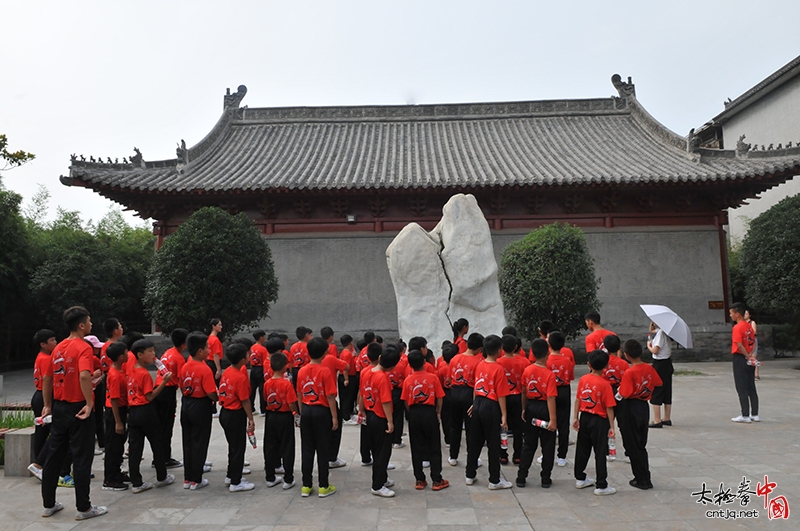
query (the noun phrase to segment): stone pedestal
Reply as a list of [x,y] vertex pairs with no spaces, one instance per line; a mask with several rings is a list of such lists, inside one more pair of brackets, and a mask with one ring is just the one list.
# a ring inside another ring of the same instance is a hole
[[33,448],[34,427],[28,427],[6,433],[4,438],[5,442],[5,477],[29,477],[30,473],[27,469],[28,465],[35,459]]

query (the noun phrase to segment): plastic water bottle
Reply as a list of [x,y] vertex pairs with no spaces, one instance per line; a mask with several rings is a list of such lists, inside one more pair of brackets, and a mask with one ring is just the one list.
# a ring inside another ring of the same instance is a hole
[[294,416],[294,420],[295,426],[299,428],[300,427],[301,419],[301,415],[297,414]]
[[158,358],[155,358],[154,362],[156,366],[159,373],[162,377],[168,372],[169,372],[167,368],[163,362]]
[[539,428],[546,429],[549,427],[549,421],[541,420],[543,419],[534,418],[530,421],[532,425]]
[[501,429],[500,442],[500,448],[504,450],[508,448],[508,434],[507,430],[503,429],[502,431]]
[[247,433],[249,441],[253,448],[256,449],[257,447],[257,440],[255,435],[254,430],[248,430]]
[[43,426],[52,423],[52,415],[46,415],[48,416],[40,417],[35,417],[34,422],[35,426]]
[[613,462],[616,458],[616,445],[615,438],[613,437],[609,437],[608,442],[608,460]]
[[364,425],[364,427],[367,423],[367,420],[365,415],[358,414],[356,420],[358,425]]

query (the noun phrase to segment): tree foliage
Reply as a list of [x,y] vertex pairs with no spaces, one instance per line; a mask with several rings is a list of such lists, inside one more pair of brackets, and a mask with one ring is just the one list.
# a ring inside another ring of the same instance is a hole
[[568,338],[575,337],[584,326],[584,317],[587,312],[601,306],[596,296],[600,279],[595,277],[594,262],[588,250],[584,235],[580,229],[564,224],[554,223],[533,231],[524,238],[507,246],[502,253],[499,275],[499,285],[505,308],[509,312],[512,324],[521,336],[531,339],[537,337],[537,324],[543,320],[551,320]]
[[22,199],[20,195],[5,189],[0,180],[0,322],[8,323],[17,322],[18,310],[24,305],[28,282],[30,247],[25,222],[20,212],[20,206]]
[[148,274],[145,305],[156,322],[165,330],[181,327],[191,330],[202,330],[210,318],[220,317],[227,333],[238,330],[268,316],[270,305],[277,300],[278,286],[269,246],[256,227],[243,213],[233,216],[216,207],[206,207],[197,211],[168,238],[156,256]]
[[0,170],[4,170],[20,166],[34,159],[35,155],[31,153],[20,150],[12,152],[7,149],[8,142],[6,134],[0,134],[0,161],[3,164]]
[[753,220],[743,241],[741,251],[741,269],[744,280],[745,293],[749,304],[760,311],[767,312],[785,320],[797,322],[800,317],[800,230],[800,194],[783,200]]

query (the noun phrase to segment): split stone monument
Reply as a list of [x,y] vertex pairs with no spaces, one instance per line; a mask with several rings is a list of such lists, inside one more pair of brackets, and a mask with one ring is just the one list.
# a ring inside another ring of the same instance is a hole
[[490,228],[473,194],[456,194],[443,206],[443,218],[432,231],[427,232],[417,223],[406,224],[386,250],[387,263],[397,300],[399,336],[406,341],[415,336],[424,336],[433,350],[437,353],[443,340],[453,340],[452,323],[459,318],[466,318],[470,324],[470,332],[500,335],[506,324],[497,278],[498,267],[494,256]]

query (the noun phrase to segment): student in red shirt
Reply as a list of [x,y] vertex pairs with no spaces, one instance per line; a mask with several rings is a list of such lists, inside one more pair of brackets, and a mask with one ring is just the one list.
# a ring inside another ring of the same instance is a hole
[[[337,393],[338,391],[338,377],[342,376],[344,381],[349,385],[349,364],[338,358],[338,350],[333,342],[333,330],[329,327],[324,327],[321,332],[322,339],[327,342],[327,350],[325,356],[321,359],[321,364],[329,369],[337,382]],[[346,466],[347,462],[338,457],[341,443],[343,416],[341,410],[337,404],[337,411],[338,427],[333,431],[328,452],[329,458],[329,469]]]
[[[517,487],[525,487],[528,474],[539,442],[541,442],[542,455],[541,488],[549,488],[552,483],[551,477],[555,454],[557,421],[556,398],[558,394],[555,375],[545,366],[548,357],[549,345],[543,338],[533,340],[531,347],[535,362],[525,369],[521,378],[524,431],[524,445],[516,482]],[[534,425],[536,419],[548,422],[547,428]]]
[[569,436],[571,408],[571,382],[574,378],[574,360],[564,354],[565,337],[562,332],[556,330],[549,333],[547,340],[549,351],[546,361],[546,366],[555,376],[557,392],[556,403],[557,442],[557,466],[562,467],[566,466],[567,462],[566,458],[569,444]]
[[106,449],[104,461],[104,475],[103,490],[118,491],[127,490],[130,477],[121,472],[125,442],[127,438],[128,396],[127,378],[122,367],[128,356],[128,350],[124,343],[118,341],[110,343],[105,351],[108,360],[111,364],[107,372],[106,389],[105,425],[106,431]]
[[229,492],[240,492],[254,490],[254,484],[249,482],[242,477],[244,466],[245,449],[247,441],[246,436],[247,432],[255,430],[250,400],[251,392],[249,378],[240,369],[246,364],[248,355],[248,348],[240,343],[233,343],[228,347],[226,355],[231,365],[223,372],[218,392],[221,410],[219,420],[224,432],[228,446],[228,463],[225,484],[229,486]]
[[474,370],[483,359],[481,352],[483,347],[484,337],[477,333],[471,333],[468,338],[468,349],[462,354],[457,354],[450,362],[450,374],[452,414],[449,455],[448,463],[452,466],[456,466],[461,444],[462,430],[462,424],[466,432],[467,441],[469,440],[472,420],[468,412],[472,406],[474,398]]
[[[394,497],[395,492],[389,489],[395,484],[388,477],[387,471],[392,450],[391,434],[394,430],[392,396],[391,384],[387,373],[396,366],[400,358],[400,353],[395,346],[387,346],[380,354],[379,362],[373,367],[365,369],[361,376],[361,395],[359,399],[359,414],[366,417],[366,427],[369,444],[373,457],[371,494],[381,497]],[[371,360],[380,347],[377,343],[375,347],[369,345],[368,352]]]
[[[164,446],[164,454],[166,458],[166,465],[168,469],[182,467],[182,462],[172,457],[172,438],[177,406],[178,376],[185,363],[183,352],[186,348],[186,340],[189,330],[178,328],[171,332],[170,337],[173,346],[162,354],[160,360],[169,372],[173,374],[173,378],[167,383],[164,389],[152,402],[158,416],[161,429],[161,439]],[[156,387],[160,384],[163,378],[159,371],[156,380]]]
[[[283,489],[288,490],[295,486],[293,471],[295,456],[295,449],[294,416],[297,412],[297,396],[289,380],[285,377],[290,368],[287,357],[282,353],[282,342],[278,339],[272,339],[267,342],[267,349],[272,352],[270,359],[270,364],[274,371],[272,376],[264,383],[264,395],[266,399],[267,414],[266,415],[263,440],[266,478],[266,487],[274,487],[283,481]],[[275,471],[283,461],[284,474],[282,478],[275,475]]]
[[106,357],[106,351],[108,347],[115,342],[119,341],[123,335],[124,331],[123,327],[119,320],[115,318],[110,318],[103,322],[103,326],[107,339],[101,349],[100,359],[101,363],[101,370],[105,376],[113,363]]
[[357,421],[360,425],[360,444],[361,466],[371,466],[373,463],[370,433],[365,422],[366,420],[366,409],[364,405],[363,400],[365,389],[369,388],[369,382],[371,378],[372,369],[378,365],[383,349],[379,344],[373,342],[365,346],[366,352],[368,359],[368,364],[360,371],[359,380],[359,393],[357,401],[359,411]]
[[609,360],[607,366],[603,369],[602,376],[608,381],[612,388],[612,391],[616,394],[623,375],[629,369],[629,363],[622,358],[621,341],[618,336],[612,334],[606,336],[603,340],[604,348],[609,354]]
[[610,385],[602,376],[602,371],[608,362],[608,353],[601,350],[592,350],[588,356],[588,364],[592,373],[582,376],[578,383],[574,414],[573,428],[578,432],[576,444],[574,472],[576,487],[580,489],[595,485],[595,480],[587,476],[585,471],[590,455],[594,450],[597,479],[594,495],[612,495],[617,491],[607,483],[607,473],[606,456],[608,452],[608,439],[614,437],[613,423],[616,401]]
[[52,420],[48,454],[42,470],[42,480],[43,516],[48,518],[65,507],[56,500],[56,489],[63,456],[68,452],[72,454],[74,484],[77,512],[76,519],[82,520],[106,514],[108,508],[101,506],[93,506],[90,501],[90,475],[94,452],[94,430],[92,380],[94,365],[92,349],[83,339],[91,330],[92,324],[88,311],[79,305],[64,310],[63,319],[70,332],[69,337],[58,344],[51,355],[52,375],[44,375],[42,387],[43,403],[42,416],[52,415]]
[[425,362],[423,353],[415,348],[408,353],[408,362],[414,371],[403,381],[401,396],[408,410],[409,420],[409,437],[412,461],[417,490],[422,490],[428,485],[423,467],[423,461],[429,461],[432,482],[432,490],[439,491],[450,485],[442,476],[442,460],[439,424],[444,393],[437,376],[431,374],[424,369]]
[[401,398],[402,390],[402,383],[404,379],[408,365],[406,351],[406,345],[401,339],[395,344],[400,354],[400,358],[398,362],[387,374],[392,387],[393,411],[393,423],[395,428],[391,435],[393,449],[399,449],[406,446],[402,439],[404,429],[405,411],[405,406]]
[[618,422],[626,454],[630,460],[633,478],[629,483],[633,487],[645,490],[653,488],[650,475],[648,454],[646,448],[648,433],[649,415],[648,402],[654,390],[662,384],[662,380],[654,368],[648,364],[642,362],[641,358],[643,347],[638,341],[632,339],[626,341],[624,345],[624,356],[633,364],[623,375],[618,391],[624,405],[621,409],[620,414],[623,418]]
[[345,423],[350,424],[355,424],[356,422],[353,416],[359,385],[359,374],[356,369],[355,364],[356,362],[353,350],[354,346],[352,336],[345,334],[340,337],[342,348],[340,355],[340,359],[348,364],[349,368],[347,372],[348,381],[345,385],[344,375],[340,375],[338,383],[339,389],[339,395],[342,417]]
[[[35,417],[41,417],[44,404],[42,389],[45,375],[52,378],[52,367],[51,354],[57,344],[55,332],[43,328],[34,335],[33,341],[39,350],[35,361],[33,375],[35,391],[31,399],[31,405]],[[50,433],[50,423],[40,425],[35,427],[33,446],[33,453],[36,457],[35,461],[28,469],[41,480],[41,467],[47,455],[42,453]]]
[[218,399],[217,388],[214,381],[214,375],[211,369],[205,362],[208,355],[207,336],[198,332],[192,332],[186,338],[187,350],[190,357],[179,373],[179,383],[182,394],[181,420],[184,470],[184,489],[195,490],[208,486],[208,480],[202,477],[204,471],[212,427],[213,402]]
[[741,423],[759,422],[759,400],[755,384],[755,367],[756,357],[754,352],[755,342],[755,335],[751,326],[744,318],[746,307],[741,303],[734,303],[729,310],[730,317],[736,323],[732,330],[732,345],[731,350],[732,356],[734,381],[740,404],[741,414],[730,419],[734,422]]
[[458,348],[458,353],[462,354],[468,350],[468,341],[464,338],[469,332],[469,324],[468,320],[464,318],[459,318],[453,325],[454,338],[453,342]]
[[508,428],[507,419],[506,398],[510,391],[504,369],[496,360],[502,349],[502,339],[496,335],[488,335],[483,342],[483,355],[485,359],[478,364],[474,373],[474,402],[468,412],[472,419],[471,431],[468,436],[466,472],[465,473],[467,486],[475,483],[479,456],[485,443],[488,449],[489,483],[489,490],[509,489],[513,485],[500,475],[500,431]]
[[[265,416],[266,406],[263,390],[265,379],[265,365],[269,367],[269,355],[265,346],[267,340],[267,336],[265,331],[259,329],[252,333],[255,342],[250,349],[250,357],[249,361],[250,369],[251,403],[255,411],[259,411],[261,416]],[[257,410],[255,407],[255,402],[256,394],[259,394],[260,406]]]
[[[510,392],[506,399],[509,430],[513,435],[513,451],[512,460],[513,464],[519,464],[521,459],[523,441],[522,416],[523,411],[521,397],[523,388],[521,384],[522,375],[525,369],[530,366],[530,362],[524,353],[520,356],[519,339],[512,335],[504,335],[502,339],[502,349],[496,361],[504,369]],[[501,464],[508,464],[508,450],[501,448],[500,453]]]
[[604,329],[600,323],[600,314],[596,311],[589,311],[585,317],[585,323],[590,333],[585,337],[586,353],[590,352],[594,350],[604,350],[603,339],[605,336],[614,334],[614,332]]
[[[165,447],[161,438],[162,432],[157,413],[151,402],[161,393],[172,377],[172,373],[166,371],[159,386],[154,388],[152,378],[146,367],[154,363],[155,357],[154,343],[146,339],[134,342],[130,353],[137,358],[134,368],[128,376],[128,402],[129,458],[129,473],[132,483],[132,492],[136,494],[154,487],[163,487],[174,482],[175,476],[167,473],[166,464]],[[153,484],[143,481],[140,469],[145,437],[149,441],[153,455],[157,481]]]
[[[139,332],[132,331],[119,338],[119,341],[123,341],[130,352],[133,344],[140,339],[144,339],[144,335]],[[132,355],[129,355],[127,360],[123,367],[124,371],[126,375],[130,374],[136,362],[136,357]]]
[[292,365],[292,381],[296,389],[297,377],[300,368],[310,363],[310,358],[308,353],[307,344],[313,337],[313,332],[309,327],[301,326],[296,329],[296,336],[298,340],[291,347],[289,353],[289,358]]
[[301,464],[303,485],[301,491],[301,497],[308,497],[313,491],[313,472],[314,458],[316,453],[319,485],[318,495],[321,499],[336,493],[336,488],[329,483],[329,454],[333,433],[338,427],[336,398],[337,392],[336,380],[330,370],[321,363],[328,349],[328,343],[321,338],[312,338],[307,345],[307,351],[310,358],[310,363],[301,367],[298,373],[296,386],[301,415]]
[[449,448],[452,429],[452,408],[451,385],[449,373],[450,373],[450,363],[454,357],[458,354],[458,348],[453,343],[449,343],[442,347],[442,354],[440,358],[441,363],[437,369],[437,375],[445,393],[442,403],[441,416],[441,425],[445,446]]

